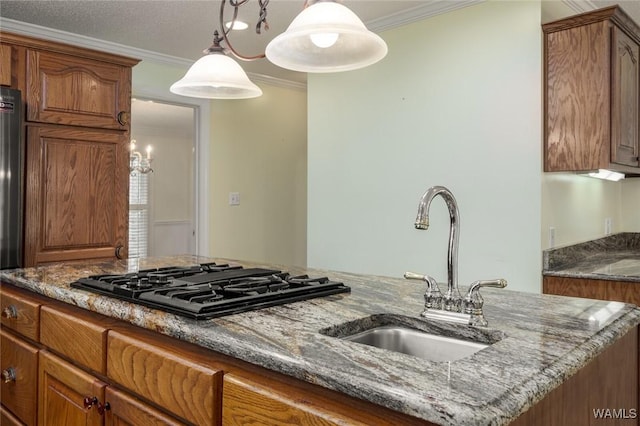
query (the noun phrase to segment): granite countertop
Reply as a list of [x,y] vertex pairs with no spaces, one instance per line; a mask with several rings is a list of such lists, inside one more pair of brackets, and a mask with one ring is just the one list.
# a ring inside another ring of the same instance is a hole
[[[0,278],[37,293],[199,345],[227,355],[432,422],[445,425],[500,425],[509,423],[600,353],[608,346],[640,323],[640,313],[635,306],[621,303],[514,292],[507,289],[483,289],[488,328],[484,330],[461,325],[422,320],[418,315],[422,311],[424,286],[401,279],[295,268],[276,268],[296,273],[308,272],[312,276],[324,275],[351,286],[352,292],[208,320],[192,320],[71,288],[68,284],[78,278],[93,274],[130,272],[153,267],[204,263],[213,260],[192,256],[127,261],[67,263],[0,273]],[[380,313],[416,327],[438,328],[442,333],[463,333],[502,338],[498,342],[467,358],[451,362],[435,362],[338,339],[318,332],[326,328],[337,334],[349,331],[357,323],[376,323]],[[275,266],[241,262],[245,266]]]
[[543,255],[543,275],[552,276],[588,279],[640,282],[640,233],[622,233],[587,242],[554,249],[544,250]]

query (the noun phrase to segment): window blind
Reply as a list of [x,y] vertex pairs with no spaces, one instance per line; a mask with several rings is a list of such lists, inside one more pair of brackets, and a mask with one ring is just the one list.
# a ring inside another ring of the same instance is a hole
[[129,201],[129,257],[134,258],[144,257],[148,255],[149,215],[149,178],[148,174],[136,173],[130,176]]

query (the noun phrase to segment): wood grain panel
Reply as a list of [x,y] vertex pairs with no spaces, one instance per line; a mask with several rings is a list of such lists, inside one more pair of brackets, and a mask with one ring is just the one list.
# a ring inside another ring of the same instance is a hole
[[262,375],[250,375],[247,370],[225,374],[223,385],[223,412],[222,425],[227,426],[254,424],[269,426],[292,425],[416,425],[428,426],[432,423],[396,412],[323,389],[314,389],[287,378],[282,379],[265,371]]
[[546,34],[545,43],[546,98],[545,159],[545,171],[563,171],[590,170],[608,167],[610,158],[610,128],[609,119],[611,98],[610,93],[610,39],[608,22],[599,22],[588,25]]
[[59,126],[28,126],[26,211],[25,224],[25,261],[27,265],[64,260],[115,257],[117,247],[123,247],[122,252],[126,257],[128,238],[128,163],[127,136],[123,133],[71,128]]
[[0,85],[11,86],[12,80],[11,46],[6,44],[0,44]]
[[640,46],[618,28],[614,27],[612,31],[612,47],[613,51],[612,66],[612,94],[611,115],[612,137],[611,150],[612,162],[637,167],[639,166],[638,151],[640,124]]
[[149,400],[188,421],[200,425],[220,425],[221,387],[222,371],[216,370],[187,357],[173,346],[156,346],[113,330],[108,333],[108,344],[107,375],[110,379],[133,392],[144,396]]
[[27,115],[29,121],[33,121],[100,128],[128,130],[128,123],[122,124],[118,122],[118,114],[130,112],[130,100],[131,72],[130,68],[76,56],[37,50],[29,50],[27,57],[28,68]]
[[21,291],[10,285],[0,282],[0,312],[5,312],[5,310],[14,311],[16,315],[15,317],[9,317],[4,315],[0,316],[0,323],[4,326],[34,341],[39,341],[40,311],[41,300],[35,298],[25,291]]
[[15,381],[0,383],[0,402],[28,426],[36,424],[38,364],[38,349],[7,332],[0,328],[0,372],[10,368],[16,373]]
[[10,412],[3,406],[0,405],[0,425],[7,426],[24,426],[22,422],[21,422]]
[[106,370],[106,339],[108,327],[114,322],[106,319],[98,321],[95,316],[90,316],[76,310],[71,310],[61,306],[42,306],[41,311],[41,343],[50,348],[54,351],[71,359],[76,363],[99,373],[104,374]]
[[105,399],[109,404],[110,408],[105,414],[105,426],[135,426],[139,425],[152,426],[176,426],[187,425],[139,401],[135,398],[110,386],[106,388]]
[[106,384],[87,373],[51,354],[44,350],[39,353],[39,389],[38,412],[38,424],[45,426],[67,426],[71,425],[102,426],[103,418],[95,406],[86,409],[83,402],[85,398],[97,398],[99,402],[104,404],[104,391]]
[[619,340],[605,350],[586,366],[568,379],[517,419],[510,424],[517,426],[578,425],[638,425],[638,419],[634,417],[625,419],[598,419],[594,414],[594,409],[626,410],[627,416],[632,417],[632,409],[638,408],[638,328],[636,327]]
[[563,277],[544,276],[543,281],[543,293],[574,297],[579,297],[603,300],[617,301],[634,304],[640,306],[640,287],[639,283],[634,282],[582,279]]

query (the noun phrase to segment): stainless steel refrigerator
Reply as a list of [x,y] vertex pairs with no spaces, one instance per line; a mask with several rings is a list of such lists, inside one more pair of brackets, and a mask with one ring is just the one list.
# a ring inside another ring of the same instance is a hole
[[22,136],[22,103],[20,91],[0,86],[0,225],[0,269],[16,268],[23,266],[23,210],[24,163],[25,151]]

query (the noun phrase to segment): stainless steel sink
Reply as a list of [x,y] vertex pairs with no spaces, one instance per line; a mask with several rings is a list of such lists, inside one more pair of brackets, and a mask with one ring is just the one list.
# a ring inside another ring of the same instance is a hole
[[400,326],[380,326],[355,334],[342,337],[342,339],[419,357],[431,361],[453,361],[467,357],[489,346],[488,344],[473,342],[455,338],[436,335]]

